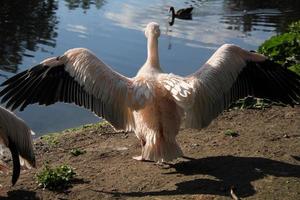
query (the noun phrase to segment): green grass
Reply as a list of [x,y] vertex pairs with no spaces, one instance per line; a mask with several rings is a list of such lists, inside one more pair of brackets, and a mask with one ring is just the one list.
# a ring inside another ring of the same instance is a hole
[[74,132],[82,130],[95,129],[105,128],[111,125],[106,121],[101,121],[103,122],[92,124],[88,124],[73,128],[67,129],[61,132],[59,132],[49,133],[40,137],[41,140],[47,144],[51,146],[56,146],[58,143],[59,145],[59,138],[61,135],[61,133],[65,133]]
[[235,137],[239,136],[238,132],[228,129],[229,130],[227,130],[223,133],[227,136]]
[[73,168],[67,165],[61,165],[57,167],[53,168],[51,168],[47,163],[40,172],[36,174],[35,178],[36,178],[38,185],[44,188],[47,188],[51,190],[57,190],[62,189],[68,187],[76,174]]
[[279,106],[286,106],[285,104],[277,102],[273,102],[273,101],[267,99],[257,98],[250,96],[243,99],[241,99],[237,101],[232,104],[231,105],[229,109],[252,109],[263,110],[267,108],[269,108],[274,105]]
[[60,133],[49,133],[51,134],[44,135],[40,137],[42,141],[43,141],[48,144],[48,145],[53,146],[57,145],[59,143],[59,139]]
[[78,156],[86,153],[86,150],[82,150],[77,148],[75,148],[71,150],[70,153],[72,156]]
[[104,128],[108,126],[110,126],[109,122],[105,121],[100,121],[102,122],[91,124],[87,124],[77,127],[64,130],[63,132],[73,132],[81,130],[90,129]]

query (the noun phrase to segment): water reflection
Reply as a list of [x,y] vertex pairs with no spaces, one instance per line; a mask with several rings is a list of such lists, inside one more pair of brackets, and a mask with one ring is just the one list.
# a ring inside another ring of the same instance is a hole
[[79,8],[83,9],[86,12],[89,8],[90,10],[91,5],[95,5],[96,8],[99,9],[107,2],[104,0],[65,0],[67,7],[71,10],[75,10],[73,9]]
[[268,1],[254,0],[249,1],[245,0],[224,0],[223,7],[224,11],[224,15],[221,20],[222,23],[228,24],[227,29],[239,30],[245,32],[258,31],[258,30],[267,32],[270,31],[274,31],[278,33],[283,33],[286,29],[288,24],[292,22],[300,19],[300,1],[294,0],[266,0]]
[[[164,33],[167,30],[173,30],[171,34],[174,37],[194,41],[186,44],[197,47],[214,49],[222,43],[228,42],[228,38],[246,38],[251,35],[250,31],[263,32],[273,32],[280,33],[286,29],[287,24],[300,18],[299,12],[300,10],[300,1],[291,0],[287,1],[279,0],[272,0],[266,1],[256,0],[252,1],[242,0],[214,0],[208,1],[200,0],[198,1],[194,0],[182,2],[174,1],[166,1],[154,0],[150,6],[147,1],[132,1],[128,0],[120,2],[110,2],[115,9],[109,10],[105,13],[106,17],[114,22],[115,24],[125,28],[129,28],[137,30],[142,30],[149,21],[156,21],[160,23]],[[168,10],[171,5],[177,8],[181,8],[189,6],[194,6],[193,16],[193,20],[189,22],[181,20],[176,20],[174,27],[167,28],[168,16]],[[258,45],[263,41],[261,39],[253,40],[245,40],[246,43]]]
[[19,2],[20,1],[2,0],[0,8],[0,69],[9,72],[16,73],[18,69],[18,65],[22,63],[23,57],[34,57],[34,52],[41,48],[36,45],[41,44],[47,46],[56,47],[55,38],[57,34],[55,29],[58,22],[54,12],[57,8],[57,2],[54,0],[30,0]]
[[[228,38],[250,38],[244,40],[244,42],[257,45],[262,41],[259,36],[252,38],[248,37],[257,32],[275,32],[279,33],[285,30],[288,23],[299,19],[300,5],[300,1],[290,0],[285,1],[281,0],[270,0],[266,1],[256,0],[251,1],[241,0],[214,0],[210,1],[200,0],[192,0],[183,2],[179,2],[175,0],[164,1],[158,0],[153,0],[151,4],[146,0],[137,1],[131,0],[121,1],[89,0],[65,0],[64,4],[70,10],[81,9],[85,11],[90,10],[92,6],[100,10],[104,5],[108,4],[103,16],[115,25],[119,26],[126,29],[132,29],[141,31],[149,21],[155,21],[161,24],[162,32],[174,37],[187,40],[185,44],[192,47],[201,48],[215,49],[222,43],[228,42]],[[40,0],[27,1],[20,3],[18,1],[4,0],[0,9],[0,69],[9,72],[16,73],[18,69],[17,66],[22,63],[23,57],[34,57],[37,50],[45,52],[51,51],[56,45],[57,30],[58,19],[55,12],[58,8],[58,2],[54,0]],[[192,6],[195,8],[193,14],[193,20],[188,22],[187,21],[177,20],[174,27],[168,27],[168,19],[169,15],[168,10],[171,5],[177,8]],[[66,30],[78,33],[78,37],[84,38],[88,38],[87,29],[84,25],[78,25],[66,24]],[[169,50],[173,44],[169,43]]]

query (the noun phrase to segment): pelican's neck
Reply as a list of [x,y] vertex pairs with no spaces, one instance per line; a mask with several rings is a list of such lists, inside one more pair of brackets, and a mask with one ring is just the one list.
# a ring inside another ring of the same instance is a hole
[[150,65],[151,67],[160,69],[159,59],[158,50],[158,38],[154,36],[149,36],[147,42],[147,54],[148,52],[146,64]]

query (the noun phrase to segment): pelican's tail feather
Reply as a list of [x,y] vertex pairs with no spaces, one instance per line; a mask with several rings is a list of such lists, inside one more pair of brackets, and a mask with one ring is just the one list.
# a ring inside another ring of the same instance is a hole
[[148,137],[145,144],[142,149],[142,157],[144,160],[148,160],[158,162],[165,162],[170,161],[182,156],[184,154],[183,153],[175,138],[170,138],[166,139],[162,137],[156,137],[152,134],[149,139]]

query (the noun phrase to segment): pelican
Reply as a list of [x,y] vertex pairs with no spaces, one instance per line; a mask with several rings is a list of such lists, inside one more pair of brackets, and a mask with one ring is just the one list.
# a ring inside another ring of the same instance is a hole
[[153,22],[148,24],[145,30],[145,35],[147,39],[147,59],[134,78],[130,78],[122,75],[112,69],[90,51],[84,48],[77,48],[66,51],[63,55],[46,59],[39,64],[14,76],[2,83],[3,89],[0,93],[3,97],[1,102],[6,102],[6,107],[23,110],[27,105],[37,103],[44,105],[49,105],[58,102],[74,103],[89,109],[99,116],[107,120],[117,130],[134,131],[141,145],[141,155],[132,158],[139,160],[149,160],[159,162],[170,161],[184,155],[176,140],[182,120],[185,119],[186,127],[201,129],[206,126],[234,101],[249,95],[264,98],[291,105],[299,103],[300,89],[300,78],[292,72],[268,60],[265,56],[247,51],[237,46],[230,44],[223,44],[201,68],[194,73],[184,77],[168,73],[164,73],[160,65],[158,51],[158,39],[160,35],[159,25]]
[[[35,156],[33,150],[32,140],[31,135],[35,133],[26,125],[24,121],[11,112],[5,109],[0,106],[0,144],[8,147],[11,153],[12,158],[13,162],[13,166],[12,185],[15,185],[19,177],[20,173],[20,166],[25,164],[28,168],[35,167],[36,163],[35,160]],[[0,166],[0,170],[7,172],[8,170],[7,166],[3,162]]]

